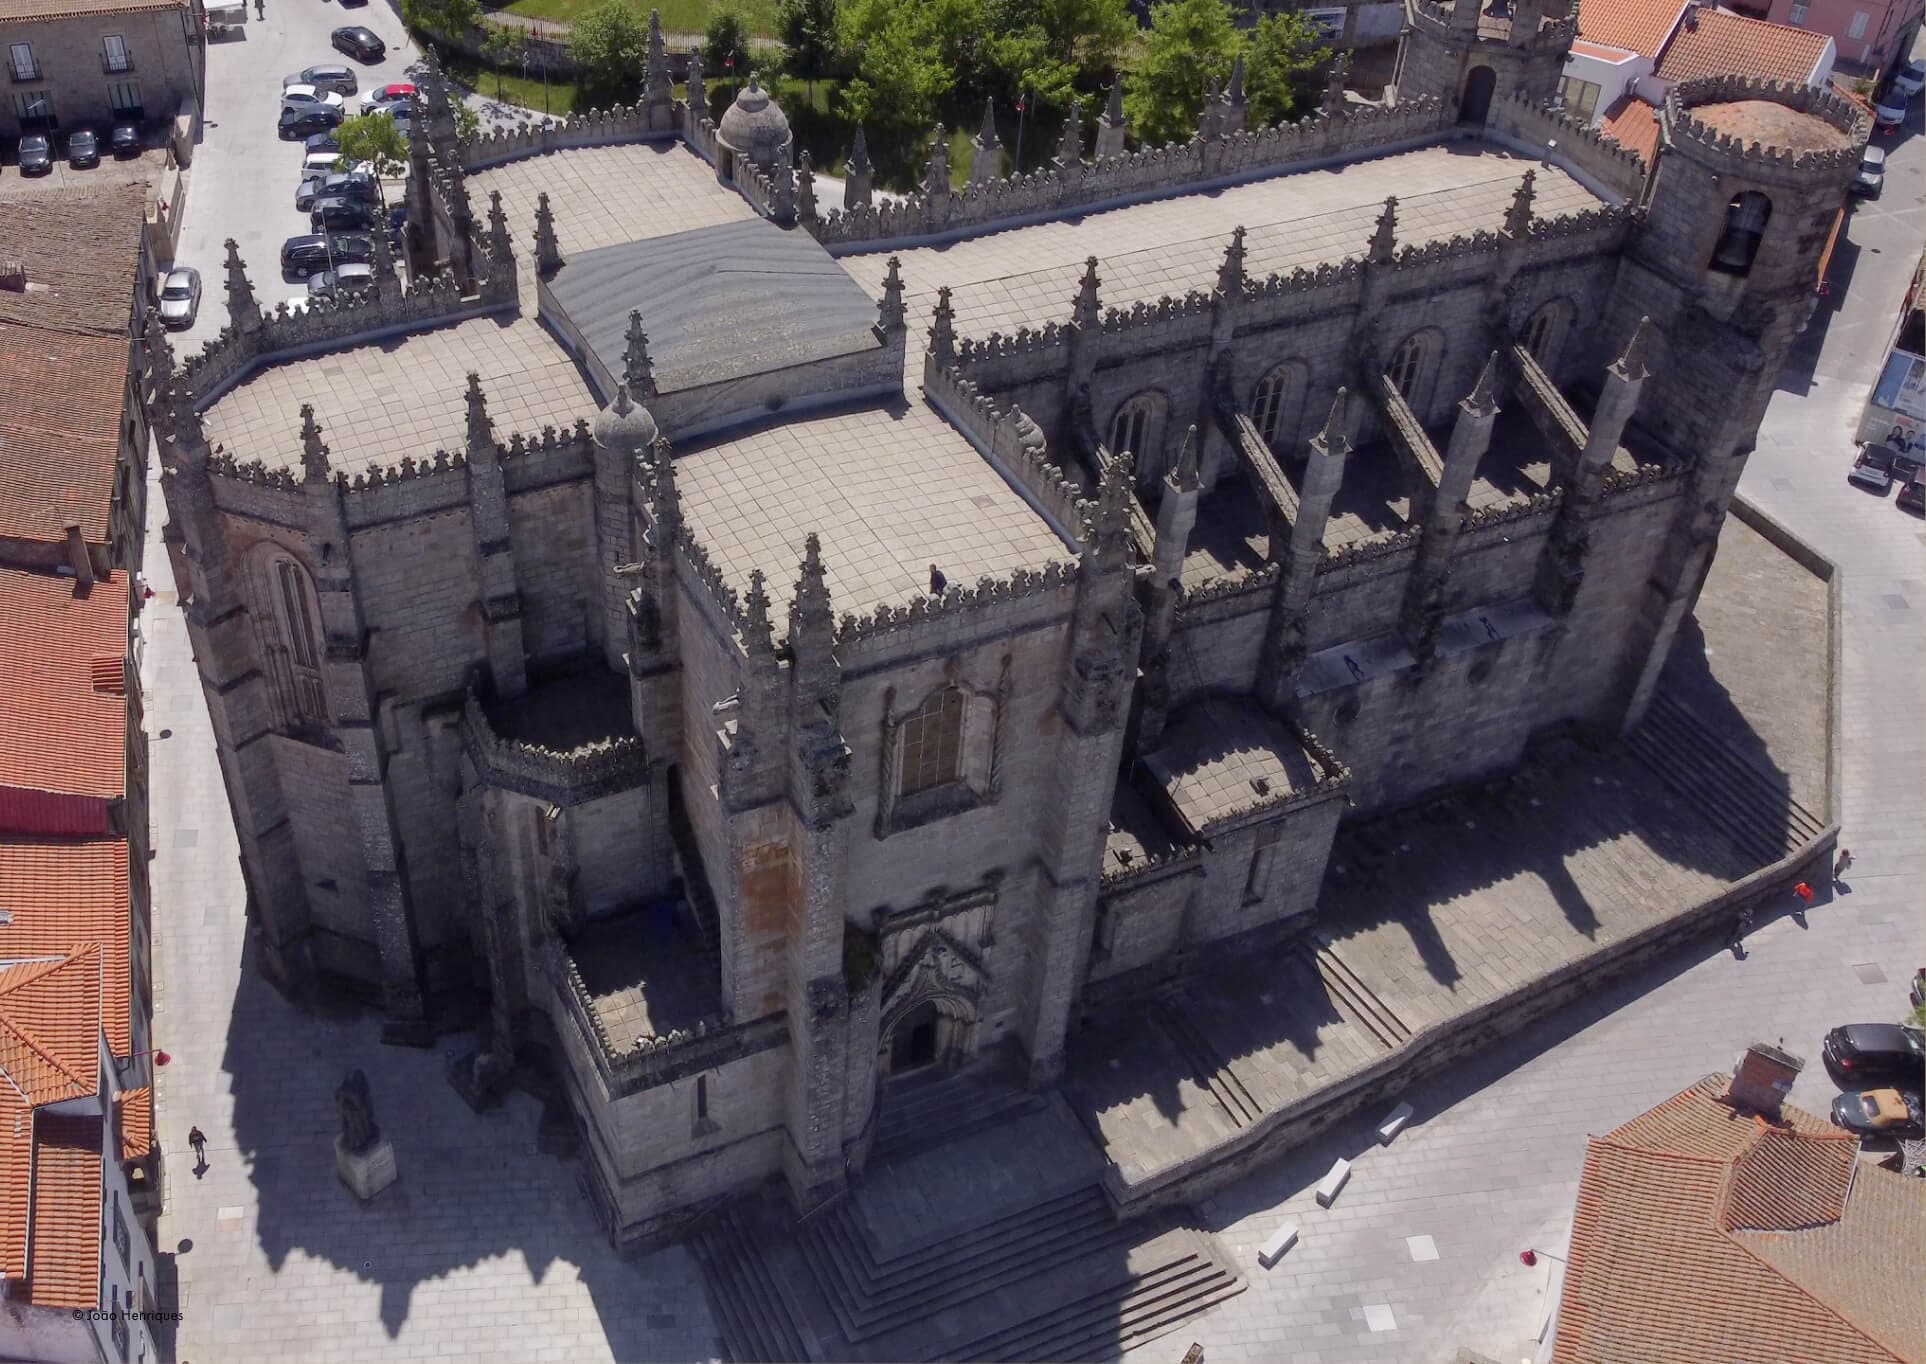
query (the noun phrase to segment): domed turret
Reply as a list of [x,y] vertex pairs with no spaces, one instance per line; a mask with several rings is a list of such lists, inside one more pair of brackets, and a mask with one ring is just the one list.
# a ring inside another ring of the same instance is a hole
[[792,140],[789,122],[781,110],[760,85],[758,77],[752,74],[748,84],[724,113],[718,127],[718,139],[737,155],[745,157],[767,172],[788,154]]
[[628,460],[647,454],[653,449],[658,433],[658,428],[651,414],[640,404],[631,400],[626,383],[618,386],[615,400],[599,413],[593,428],[593,438],[597,445],[610,450]]

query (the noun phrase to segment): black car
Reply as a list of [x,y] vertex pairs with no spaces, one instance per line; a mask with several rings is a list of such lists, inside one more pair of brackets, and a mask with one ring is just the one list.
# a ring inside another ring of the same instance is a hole
[[373,238],[364,233],[342,233],[333,235],[313,234],[289,238],[283,245],[280,261],[284,275],[306,278],[339,264],[369,262],[373,255]]
[[318,132],[331,131],[341,123],[343,116],[340,109],[325,105],[318,104],[282,110],[279,122],[279,136],[284,140],[305,139]]
[[1892,1088],[1879,1088],[1841,1094],[1834,1103],[1831,1116],[1836,1125],[1863,1136],[1899,1140],[1916,1140],[1926,1135],[1926,1115],[1922,1114],[1921,1099],[1919,1095]]
[[335,29],[331,35],[331,43],[335,49],[364,62],[372,63],[381,60],[385,55],[385,42],[369,28],[358,26],[348,26]]
[[304,180],[297,191],[295,207],[301,211],[311,211],[320,200],[332,197],[343,197],[371,205],[379,204],[380,198],[379,189],[373,177],[363,172],[340,172],[311,176]]
[[1833,1028],[1825,1037],[1822,1054],[1828,1072],[1842,1087],[1855,1089],[1890,1085],[1918,1094],[1926,1084],[1926,1034],[1911,1026],[1882,1024],[1851,1024]]
[[113,154],[117,157],[138,155],[142,149],[142,135],[138,125],[131,122],[123,122],[115,124],[111,133],[110,142]]
[[79,129],[69,135],[67,145],[67,154],[70,165],[75,168],[97,167],[100,160],[98,137],[91,129]]
[[1918,516],[1926,517],[1926,479],[1916,474],[1903,486],[1896,499],[1895,505],[1903,511]]
[[340,153],[340,140],[334,131],[329,130],[308,135],[305,140],[305,152],[309,154],[324,153]]
[[51,142],[47,136],[40,134],[27,134],[22,137],[18,145],[18,164],[22,174],[45,174],[51,171],[53,164]]
[[377,211],[374,206],[355,198],[343,196],[328,196],[316,200],[310,211],[311,226],[317,231],[354,230],[370,230],[375,226]]

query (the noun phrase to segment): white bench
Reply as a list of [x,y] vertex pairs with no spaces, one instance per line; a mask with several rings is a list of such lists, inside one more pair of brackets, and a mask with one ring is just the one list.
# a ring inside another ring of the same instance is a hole
[[1330,1171],[1318,1185],[1316,1191],[1316,1200],[1319,1206],[1329,1208],[1348,1181],[1351,1170],[1351,1161],[1340,1158],[1335,1162]]
[[1414,1110],[1408,1102],[1400,1102],[1376,1129],[1376,1134],[1380,1145],[1388,1145],[1409,1122],[1414,1115]]
[[1291,1249],[1298,1239],[1299,1230],[1297,1222],[1287,1222],[1260,1248],[1258,1259],[1264,1268],[1269,1269]]

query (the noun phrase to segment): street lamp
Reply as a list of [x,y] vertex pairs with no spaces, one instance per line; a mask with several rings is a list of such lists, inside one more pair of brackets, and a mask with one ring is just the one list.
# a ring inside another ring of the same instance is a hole
[[1528,1267],[1536,1266],[1538,1256],[1543,1255],[1551,1259],[1557,1260],[1562,1263],[1567,1263],[1564,1258],[1556,1253],[1528,1248],[1519,1252],[1519,1259],[1522,1264]]
[[118,1060],[124,1064],[144,1056],[153,1056],[155,1066],[167,1066],[172,1059],[169,1053],[159,1048],[154,1048],[133,1053]]

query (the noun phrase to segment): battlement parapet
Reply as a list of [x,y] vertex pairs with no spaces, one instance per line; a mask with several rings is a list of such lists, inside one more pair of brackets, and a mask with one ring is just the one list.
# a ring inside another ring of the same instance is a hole
[[1422,526],[1409,526],[1394,533],[1351,542],[1335,547],[1326,545],[1316,568],[1319,575],[1380,560],[1397,555],[1414,552],[1422,536]]
[[[1275,563],[1266,563],[1240,575],[1211,578],[1181,588],[1175,607],[1175,620],[1179,625],[1234,615],[1266,607],[1280,570]],[[1227,605],[1230,609],[1215,609]]]
[[1521,94],[1514,94],[1495,105],[1486,134],[1501,142],[1511,141],[1517,149],[1547,159],[1574,173],[1580,180],[1605,189],[1623,201],[1634,202],[1639,198],[1651,168],[1640,156],[1560,109],[1538,103]]
[[474,172],[523,158],[566,149],[672,139],[686,118],[683,101],[674,102],[674,121],[669,127],[651,128],[647,110],[643,105],[617,105],[607,110],[594,109],[562,120],[544,119],[538,123],[492,128],[462,142],[458,148],[463,169]]
[[1054,593],[1074,593],[1078,574],[1077,564],[1053,560],[1039,569],[1020,568],[1006,578],[980,577],[974,587],[954,584],[938,597],[919,594],[902,605],[884,604],[863,615],[843,614],[837,630],[838,644],[857,644],[897,632],[915,630],[926,625],[939,624],[975,613],[989,613],[1017,602]]
[[633,787],[646,779],[648,764],[642,738],[626,734],[600,739],[566,750],[503,737],[494,730],[479,699],[471,694],[465,704],[461,731],[465,751],[486,782],[558,805],[570,806]]
[[806,220],[804,226],[833,254],[872,250],[889,245],[968,235],[975,232],[1249,180],[1432,140],[1446,130],[1444,105],[1432,96],[1392,106],[1350,106],[1336,116],[1317,111],[1296,122],[1134,151],[1081,164],[984,181],[933,199],[921,194],[834,211]]
[[1200,862],[1203,851],[1202,845],[1173,843],[1167,850],[1135,856],[1119,848],[1115,858],[1105,857],[1101,874],[1102,890],[1107,894],[1125,890],[1140,882],[1161,880],[1166,876]]
[[[1699,160],[1709,160],[1716,171],[1768,181],[1834,177],[1855,165],[1871,128],[1863,109],[1833,92],[1794,83],[1743,76],[1721,76],[1680,82],[1669,91],[1659,113],[1665,145],[1692,149]],[[1695,111],[1711,106],[1749,101],[1774,103],[1816,119],[1843,136],[1844,146],[1774,146],[1725,131]]]
[[1060,534],[1077,534],[1083,519],[1083,487],[1049,459],[1044,433],[1016,404],[1002,410],[977,385],[937,359],[934,354],[925,353],[923,389],[928,400],[980,450],[988,454],[1056,524]]

